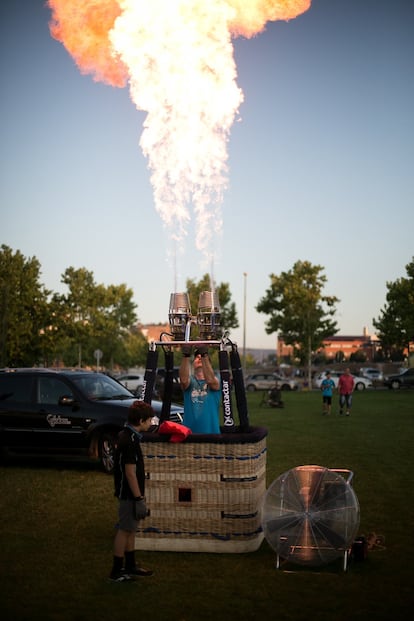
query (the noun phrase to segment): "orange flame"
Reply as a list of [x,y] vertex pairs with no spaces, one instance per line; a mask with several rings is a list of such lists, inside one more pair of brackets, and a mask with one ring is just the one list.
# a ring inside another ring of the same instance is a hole
[[229,21],[229,28],[233,36],[242,36],[249,38],[261,32],[268,21],[289,20],[296,17],[310,8],[311,0],[226,0],[227,4],[235,9],[235,17]]
[[128,74],[126,69],[119,60],[115,57],[109,41],[108,35],[114,24],[115,20],[121,13],[120,3],[115,0],[48,0],[47,4],[52,10],[52,18],[49,24],[51,35],[63,44],[66,49],[75,60],[82,73],[93,73],[95,81],[102,81],[114,86],[122,87],[126,85]]
[[82,73],[92,73],[95,79],[121,88],[129,81],[130,95],[137,108],[148,112],[140,144],[149,161],[156,208],[175,241],[183,241],[190,218],[189,204],[193,205],[196,216],[196,247],[206,254],[212,240],[221,230],[222,221],[220,205],[227,180],[227,145],[230,129],[243,98],[243,93],[237,85],[231,38],[239,36],[251,37],[263,30],[268,21],[290,19],[307,10],[312,0],[47,0],[52,12],[50,27],[51,35],[62,43],[75,60]]

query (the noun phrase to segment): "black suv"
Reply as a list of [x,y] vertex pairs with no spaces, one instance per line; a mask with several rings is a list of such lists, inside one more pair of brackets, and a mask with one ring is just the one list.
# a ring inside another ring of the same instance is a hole
[[398,374],[390,375],[384,378],[383,383],[391,389],[398,389],[402,387],[414,387],[414,368],[409,368]]
[[[104,470],[110,474],[113,469],[114,447],[116,436],[126,422],[127,409],[136,398],[130,391],[111,377],[104,374],[78,370],[70,371],[39,369],[11,369],[0,371],[0,448],[3,452],[47,454],[52,452],[58,454],[74,453],[79,454],[85,453],[94,458],[99,458]],[[172,404],[170,419],[176,422],[182,422],[183,408]],[[163,407],[161,401],[153,401],[152,406],[157,416]]]

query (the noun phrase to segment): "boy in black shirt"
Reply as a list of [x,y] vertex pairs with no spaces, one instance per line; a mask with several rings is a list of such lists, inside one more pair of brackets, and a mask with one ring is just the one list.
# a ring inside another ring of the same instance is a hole
[[117,446],[115,454],[114,473],[115,495],[119,500],[119,518],[118,529],[114,542],[113,568],[108,579],[113,582],[127,582],[133,580],[135,576],[151,576],[153,571],[136,566],[135,559],[135,537],[138,520],[144,519],[147,514],[147,508],[145,502],[145,473],[144,462],[140,444],[140,432],[149,430],[154,412],[151,406],[143,401],[135,401],[130,407],[128,413],[128,421],[123,430],[119,433]]

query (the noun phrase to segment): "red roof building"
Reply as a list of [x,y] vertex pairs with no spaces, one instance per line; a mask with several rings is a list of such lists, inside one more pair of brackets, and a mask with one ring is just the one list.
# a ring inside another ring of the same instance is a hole
[[169,324],[148,324],[146,325],[139,325],[138,327],[141,332],[149,343],[153,341],[159,341],[161,333],[170,333],[171,329]]
[[[361,351],[365,354],[367,361],[372,361],[376,352],[380,347],[380,342],[375,335],[370,335],[365,328],[362,336],[341,336],[337,335],[324,339],[322,347],[318,349],[316,353],[324,354],[329,359],[337,359],[340,354],[342,360],[349,360],[352,354]],[[277,345],[277,354],[279,360],[293,356],[293,346],[285,344],[283,337],[279,335]]]

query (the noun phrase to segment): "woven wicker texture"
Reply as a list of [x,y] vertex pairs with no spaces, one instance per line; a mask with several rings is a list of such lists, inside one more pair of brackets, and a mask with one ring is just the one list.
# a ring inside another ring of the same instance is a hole
[[[203,550],[208,549],[208,541],[212,544],[212,551],[217,551],[217,541],[226,542],[226,553],[234,540],[238,551],[244,551],[240,542],[246,541],[249,549],[253,540],[257,539],[259,545],[262,539],[262,533],[259,510],[266,488],[266,430],[253,434],[243,434],[242,441],[229,442],[228,436],[220,442],[221,436],[206,436],[206,442],[191,442],[173,443],[162,441],[143,442],[142,446],[147,472],[146,494],[150,515],[139,525],[137,547],[142,547],[143,539],[156,540],[158,549],[169,549],[169,541],[174,539],[174,549],[177,549],[177,540],[187,540],[182,549],[189,549],[188,543],[190,539],[195,544],[189,548],[197,552],[197,542],[203,541]],[[164,547],[159,543],[164,539]],[[151,549],[151,545],[143,547]]]

